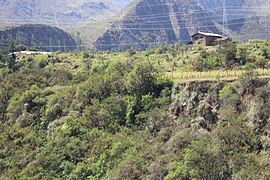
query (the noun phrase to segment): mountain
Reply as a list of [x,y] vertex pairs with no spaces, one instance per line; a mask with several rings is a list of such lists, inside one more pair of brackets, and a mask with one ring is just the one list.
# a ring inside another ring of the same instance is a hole
[[0,30],[0,43],[1,45],[6,47],[7,46],[12,42],[16,45],[24,45],[30,48],[42,50],[47,51],[54,51],[58,50],[63,51],[70,51],[76,49],[77,47],[75,40],[69,34],[58,28],[49,26],[48,25],[32,24],[33,25],[27,24],[29,25],[24,25],[8,28],[4,30]]
[[114,21],[109,29],[96,41],[95,46],[101,50],[124,50],[127,46],[131,45],[137,48],[143,49],[156,46],[162,43],[173,43],[177,42],[186,43],[190,41],[190,35],[200,29],[205,31],[218,32],[220,31],[215,27],[214,22],[204,18],[212,15],[203,10],[196,2],[187,0],[140,0],[142,1],[133,2],[127,9],[129,10],[118,20]]
[[131,0],[123,0],[119,1],[115,0],[111,1],[112,0],[45,0],[47,1],[39,0],[0,0],[0,23],[3,24],[14,24],[34,23],[47,24],[55,26],[76,26],[98,21],[106,19],[114,15],[126,5]]
[[[225,7],[226,5],[225,12],[225,17],[227,18],[223,19],[223,0],[214,0],[216,1],[208,0],[197,0],[198,4],[204,9],[210,9],[211,13],[213,14],[212,17],[213,20],[223,26],[223,22],[225,19],[225,26],[227,23],[227,28],[226,33],[230,36],[235,40],[242,41],[247,41],[253,39],[269,39],[269,34],[268,30],[270,29],[270,4],[268,0],[226,0]],[[220,30],[224,31],[225,27],[221,27]]]
[[[270,3],[266,0],[226,0],[225,7],[222,0],[139,0],[135,0],[127,7],[122,12],[117,18],[112,21],[109,27],[95,42],[94,45],[98,50],[111,50],[113,51],[124,50],[129,46],[133,46],[134,48],[143,49],[156,46],[163,43],[187,43],[191,41],[190,36],[192,34],[199,30],[202,31],[217,33],[224,33],[238,40],[247,40],[255,38],[266,39],[270,37],[268,31],[270,22],[268,16],[270,17],[269,8],[270,10]],[[256,30],[254,30],[254,25],[256,25]]]
[[119,0],[49,0],[45,1],[31,0],[0,0],[0,26],[6,25],[23,24],[45,24],[67,30],[79,43],[82,39],[84,45],[94,47],[98,50],[112,51],[125,50],[129,46],[139,49],[144,49],[157,46],[164,43],[181,43],[185,44],[191,41],[190,35],[199,30],[209,32],[226,34],[230,36],[235,40],[246,41],[252,39],[269,39],[270,19],[270,5],[269,0],[226,0],[225,8],[222,0]]

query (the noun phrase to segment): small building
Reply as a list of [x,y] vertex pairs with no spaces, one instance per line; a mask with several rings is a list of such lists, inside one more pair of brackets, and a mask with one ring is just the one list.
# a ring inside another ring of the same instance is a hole
[[199,31],[191,36],[192,40],[192,43],[196,45],[207,46],[213,46],[229,42],[231,41],[231,38],[218,34],[212,33],[201,32]]
[[48,52],[38,51],[21,51],[18,53],[26,55],[35,55],[39,54],[44,55],[48,55],[52,54],[52,52]]
[[13,52],[9,54],[10,56],[14,54],[17,58],[19,58],[23,56],[30,55],[49,55],[54,54],[52,52],[48,52],[38,51],[20,51],[16,52]]

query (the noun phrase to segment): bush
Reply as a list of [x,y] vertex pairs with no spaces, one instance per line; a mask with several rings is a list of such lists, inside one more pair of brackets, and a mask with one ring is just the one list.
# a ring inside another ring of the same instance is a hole
[[236,60],[236,56],[237,50],[236,45],[233,43],[228,43],[224,45],[220,47],[220,48],[218,52],[219,56],[222,60],[223,63],[226,68],[231,68],[234,64],[239,63]]
[[257,68],[261,68],[265,69],[267,67],[268,61],[269,60],[267,60],[262,56],[258,56],[254,64]]
[[182,160],[179,162],[174,170],[169,172],[169,173],[165,178],[165,180],[184,179],[228,179],[230,176],[230,170],[228,165],[224,160],[224,156],[217,147],[215,147],[207,142],[201,141],[193,141],[189,148],[185,149],[182,156]]

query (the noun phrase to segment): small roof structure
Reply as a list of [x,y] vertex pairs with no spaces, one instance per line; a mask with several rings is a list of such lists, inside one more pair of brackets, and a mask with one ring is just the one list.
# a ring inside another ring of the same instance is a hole
[[198,32],[192,35],[191,37],[193,37],[199,34],[206,36],[219,37],[220,38],[225,37],[223,35],[212,33],[210,33],[198,31]]
[[14,54],[15,55],[23,54],[28,55],[38,54],[47,55],[48,53],[48,55],[52,54],[52,52],[48,52],[38,51],[21,51],[17,52],[13,52],[8,55],[10,55]]
[[48,52],[38,51],[21,51],[18,53],[26,54],[27,55],[36,54],[40,54],[44,55],[48,54],[52,54],[52,52]]

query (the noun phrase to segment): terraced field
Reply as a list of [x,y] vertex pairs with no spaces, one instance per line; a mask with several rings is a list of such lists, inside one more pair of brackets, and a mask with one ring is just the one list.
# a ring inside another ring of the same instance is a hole
[[[197,80],[230,80],[237,79],[245,74],[248,71],[242,70],[215,70],[217,71],[199,72],[174,72],[166,73],[167,76],[171,78],[176,82],[182,81]],[[258,69],[254,70],[256,76],[261,77],[270,77],[270,69]]]

